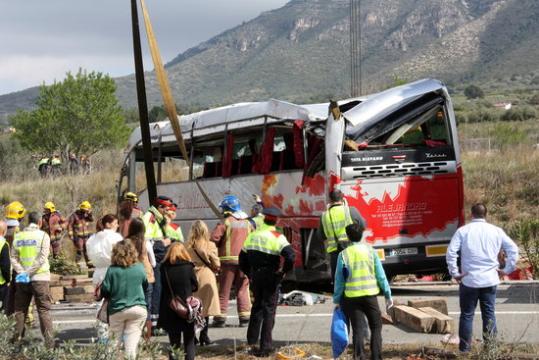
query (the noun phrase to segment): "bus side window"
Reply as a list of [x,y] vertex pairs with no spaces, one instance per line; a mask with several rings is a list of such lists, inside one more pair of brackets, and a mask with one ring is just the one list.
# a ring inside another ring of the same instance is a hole
[[195,149],[193,176],[195,178],[210,178],[217,177],[221,176],[222,172],[222,162],[223,150],[222,146],[215,146],[211,147],[199,147]]

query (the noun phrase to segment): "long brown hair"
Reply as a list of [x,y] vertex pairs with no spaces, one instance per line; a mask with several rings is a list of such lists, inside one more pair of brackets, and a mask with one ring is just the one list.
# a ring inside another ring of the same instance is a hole
[[111,266],[128,267],[138,262],[138,255],[137,251],[133,245],[130,240],[122,240],[113,247],[111,261]]
[[190,262],[192,260],[185,246],[180,242],[173,242],[169,247],[163,260],[163,263],[175,264],[181,261],[181,260]]
[[145,226],[143,221],[139,218],[135,218],[131,220],[128,229],[128,233],[126,238],[132,242],[138,253],[138,260],[142,262],[146,253],[147,253],[146,245],[144,236],[145,232]]
[[206,248],[210,238],[209,230],[207,226],[204,222],[200,220],[196,220],[191,227],[188,237],[187,246],[188,248],[199,249],[201,250]]

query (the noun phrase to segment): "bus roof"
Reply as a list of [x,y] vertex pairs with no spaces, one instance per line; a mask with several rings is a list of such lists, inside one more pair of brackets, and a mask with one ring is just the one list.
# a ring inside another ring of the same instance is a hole
[[[250,126],[262,125],[266,121],[268,123],[286,120],[303,120],[309,122],[317,122],[327,120],[328,110],[328,104],[319,104],[299,105],[283,101],[273,99],[265,102],[251,102],[239,103],[211,109],[179,117],[181,128],[185,138],[189,139],[191,130],[195,131],[196,136],[220,132],[228,125],[228,129]],[[174,141],[174,135],[169,119],[150,124],[150,129],[152,141],[156,141],[160,134],[163,142]],[[137,127],[130,136],[129,143],[129,149],[137,145],[141,139],[140,127]]]
[[[227,128],[231,130],[287,120],[303,120],[307,122],[320,122],[327,119],[329,103],[324,103],[301,105],[291,103],[274,99],[264,102],[244,102],[211,109],[179,117],[182,132],[185,139],[190,139],[192,129],[195,136],[199,136],[222,132]],[[357,104],[344,111],[344,116],[350,126],[346,133],[356,133],[371,126],[399,108],[415,100],[423,95],[434,92],[447,93],[445,86],[439,80],[429,79],[424,79],[359,98],[354,98],[338,101],[339,105],[356,102]],[[149,124],[152,142],[158,142],[159,135],[163,143],[176,141],[169,120]],[[140,143],[141,139],[140,126],[133,131],[130,137],[128,146],[129,150]]]

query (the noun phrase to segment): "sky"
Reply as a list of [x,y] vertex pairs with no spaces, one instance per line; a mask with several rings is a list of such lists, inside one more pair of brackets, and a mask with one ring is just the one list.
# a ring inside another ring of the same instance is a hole
[[[67,71],[75,72],[80,68],[107,73],[114,77],[134,73],[131,25],[130,0],[0,0],[0,95],[63,79]],[[282,7],[289,0],[145,0],[164,63],[171,60],[181,52],[226,30],[258,16],[262,12]],[[145,70],[153,68],[148,50],[140,7],[139,13]]]

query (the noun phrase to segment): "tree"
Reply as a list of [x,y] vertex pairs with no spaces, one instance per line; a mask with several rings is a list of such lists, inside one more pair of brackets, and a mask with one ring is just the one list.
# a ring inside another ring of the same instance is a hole
[[94,72],[88,73],[80,69],[75,76],[68,72],[63,82],[56,82],[49,86],[41,86],[36,110],[30,112],[26,111],[20,111],[11,118],[11,122],[16,129],[15,136],[22,146],[30,151],[48,154],[59,151],[65,159],[70,152],[91,155],[103,148],[123,146],[129,134],[129,129],[125,124],[123,112],[118,103],[115,93],[116,87],[114,81],[109,76]]
[[483,98],[484,97],[484,93],[482,89],[481,88],[477,86],[472,84],[472,85],[467,86],[464,91],[464,95],[469,99]]

